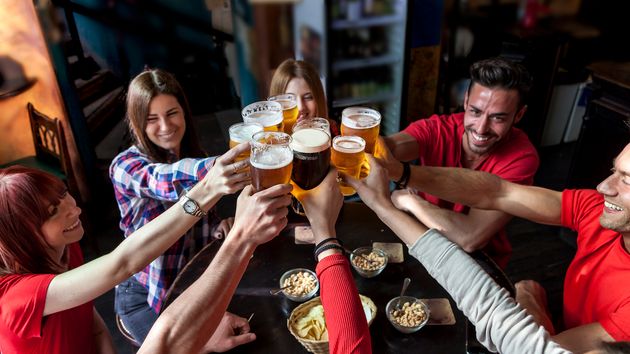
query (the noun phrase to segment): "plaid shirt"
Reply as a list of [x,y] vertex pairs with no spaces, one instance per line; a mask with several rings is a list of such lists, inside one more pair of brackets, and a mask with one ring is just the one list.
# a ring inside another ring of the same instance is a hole
[[[161,214],[178,201],[181,194],[192,187],[205,176],[216,158],[187,158],[171,163],[155,163],[136,147],[132,146],[115,157],[110,166],[109,173],[121,215],[120,227],[126,237]],[[147,303],[158,314],[166,293],[180,271],[195,254],[210,241],[210,229],[218,224],[219,220],[213,207],[202,223],[198,223],[163,254],[134,276],[148,290]]]

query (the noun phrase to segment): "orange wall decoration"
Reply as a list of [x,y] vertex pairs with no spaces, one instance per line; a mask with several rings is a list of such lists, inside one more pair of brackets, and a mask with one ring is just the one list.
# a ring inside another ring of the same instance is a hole
[[37,79],[36,83],[29,89],[11,98],[0,100],[0,164],[35,154],[34,146],[26,106],[28,102],[32,102],[36,109],[51,117],[58,117],[63,123],[68,147],[75,175],[84,198],[89,194],[86,185],[82,183],[84,179],[80,161],[55,76],[48,51],[32,1],[18,0],[2,0],[2,9],[0,13],[0,55],[10,57],[23,66],[26,77]]

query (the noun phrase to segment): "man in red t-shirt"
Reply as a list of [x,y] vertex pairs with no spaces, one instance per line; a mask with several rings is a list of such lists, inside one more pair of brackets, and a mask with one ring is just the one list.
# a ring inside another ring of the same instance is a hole
[[[397,161],[419,160],[421,166],[462,167],[492,173],[512,182],[531,185],[539,163],[537,152],[525,134],[513,126],[524,116],[527,106],[523,103],[533,81],[524,67],[501,58],[494,58],[480,61],[472,65],[470,71],[471,82],[464,100],[464,112],[450,115],[434,116],[414,122],[403,131],[385,138],[385,142],[391,153],[383,152],[390,178],[403,187],[416,188],[416,183],[404,170],[409,170]],[[434,228],[469,252],[482,249],[504,269],[512,250],[503,228],[512,216],[500,211],[481,210],[451,203],[421,192],[417,193],[404,189],[394,193],[391,198],[396,206],[411,213],[425,225]]]
[[[565,330],[554,336],[553,340],[574,352],[582,352],[593,349],[602,341],[630,341],[630,255],[630,143],[615,160],[611,175],[597,186],[597,190],[566,190],[562,192],[511,183],[493,175],[464,169],[421,167],[411,170],[411,177],[422,190],[448,200],[484,210],[497,210],[539,223],[564,226],[577,231],[577,252],[569,267],[565,278],[563,307]],[[541,324],[553,332],[542,297],[527,296],[536,293],[535,289],[528,289],[520,294],[517,288],[517,301]]]

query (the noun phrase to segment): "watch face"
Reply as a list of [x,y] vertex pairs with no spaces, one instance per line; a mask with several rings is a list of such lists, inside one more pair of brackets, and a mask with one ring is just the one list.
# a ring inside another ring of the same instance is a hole
[[191,200],[187,200],[184,204],[183,206],[185,211],[190,214],[192,214],[195,212],[196,208],[195,202]]

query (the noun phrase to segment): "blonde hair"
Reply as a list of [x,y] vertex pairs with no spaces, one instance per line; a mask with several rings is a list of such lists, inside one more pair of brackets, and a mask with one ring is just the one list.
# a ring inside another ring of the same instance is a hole
[[280,64],[274,73],[271,82],[269,95],[272,96],[285,93],[288,85],[291,80],[295,78],[300,78],[304,79],[310,89],[317,106],[317,116],[321,117],[328,118],[328,110],[324,90],[318,72],[312,64],[301,60],[287,59]]

